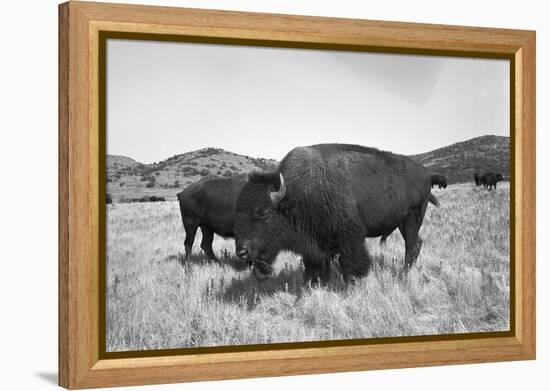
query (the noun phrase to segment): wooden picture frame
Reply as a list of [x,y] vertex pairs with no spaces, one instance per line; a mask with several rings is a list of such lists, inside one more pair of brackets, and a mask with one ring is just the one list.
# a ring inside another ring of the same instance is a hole
[[[535,32],[531,31],[267,14],[81,2],[70,2],[59,5],[59,384],[67,389],[288,375],[531,359],[535,359]],[[265,346],[250,350],[231,350],[187,354],[105,358],[100,349],[102,335],[99,326],[104,317],[101,313],[100,291],[106,289],[100,276],[103,220],[105,190],[100,186],[104,173],[105,148],[100,123],[105,111],[99,79],[104,76],[99,66],[102,53],[102,35],[106,32],[113,34],[138,34],[158,40],[177,40],[185,37],[200,42],[221,42],[271,46],[300,47],[509,59],[511,63],[511,111],[512,167],[511,252],[514,261],[511,265],[511,331],[500,335],[466,335],[459,338],[397,338],[360,344],[298,345],[290,348]]]

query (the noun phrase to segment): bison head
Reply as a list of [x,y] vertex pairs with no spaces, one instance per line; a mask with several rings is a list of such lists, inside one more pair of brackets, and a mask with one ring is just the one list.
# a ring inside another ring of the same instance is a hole
[[503,181],[503,177],[502,174],[498,173],[496,175],[496,180],[499,181]]
[[240,193],[236,203],[235,226],[236,252],[241,259],[246,259],[252,264],[255,276],[260,279],[264,279],[272,273],[272,265],[279,251],[284,248],[288,237],[290,228],[287,224],[285,214],[285,205],[289,203],[284,201],[286,194],[286,186],[282,174],[275,172],[253,173],[248,176],[247,182]]

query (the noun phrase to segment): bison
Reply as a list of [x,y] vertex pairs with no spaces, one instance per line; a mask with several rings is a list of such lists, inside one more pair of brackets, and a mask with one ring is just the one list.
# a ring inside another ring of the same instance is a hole
[[443,188],[444,190],[447,186],[447,182],[446,178],[442,175],[438,174],[433,174],[435,175],[430,175],[431,185],[432,189],[434,186],[438,186],[439,189]]
[[189,186],[177,195],[183,224],[186,235],[184,243],[187,260],[191,255],[196,232],[200,226],[202,234],[201,248],[210,259],[217,261],[212,249],[214,233],[224,237],[234,237],[234,209],[237,198],[245,183],[245,176],[241,175],[228,178],[216,178],[204,179]]
[[476,186],[478,186],[482,185],[481,179],[480,175],[476,172],[475,174],[474,172],[474,181]]
[[430,193],[431,181],[424,167],[404,156],[357,145],[333,144],[321,144],[312,146],[295,148],[287,154],[276,171],[251,173],[237,200],[236,207],[235,232],[237,256],[252,263],[254,275],[259,279],[264,279],[271,274],[273,261],[281,250],[290,250],[302,256],[305,269],[304,282],[319,280],[326,283],[330,276],[330,262],[337,254],[340,269],[346,282],[368,274],[371,263],[364,241],[366,237],[387,236],[398,227],[405,241],[405,271],[410,268],[418,257],[422,242],[418,235],[425,213],[428,202],[438,205],[436,198]]
[[481,182],[483,185],[485,189],[486,187],[489,191],[493,188],[495,189],[497,188],[497,184],[498,182],[503,180],[503,176],[499,173],[490,172],[486,172],[481,178]]

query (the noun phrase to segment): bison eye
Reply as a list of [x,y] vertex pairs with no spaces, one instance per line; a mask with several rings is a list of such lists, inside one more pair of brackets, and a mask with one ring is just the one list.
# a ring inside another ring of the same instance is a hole
[[258,207],[254,210],[253,214],[253,218],[256,220],[264,220],[268,218],[270,213],[270,208],[268,207]]

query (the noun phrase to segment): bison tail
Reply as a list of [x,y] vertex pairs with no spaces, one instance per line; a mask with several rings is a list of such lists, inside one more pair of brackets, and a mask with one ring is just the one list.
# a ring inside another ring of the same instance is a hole
[[439,207],[440,205],[439,201],[437,199],[434,195],[430,193],[428,201],[434,205],[434,206]]

